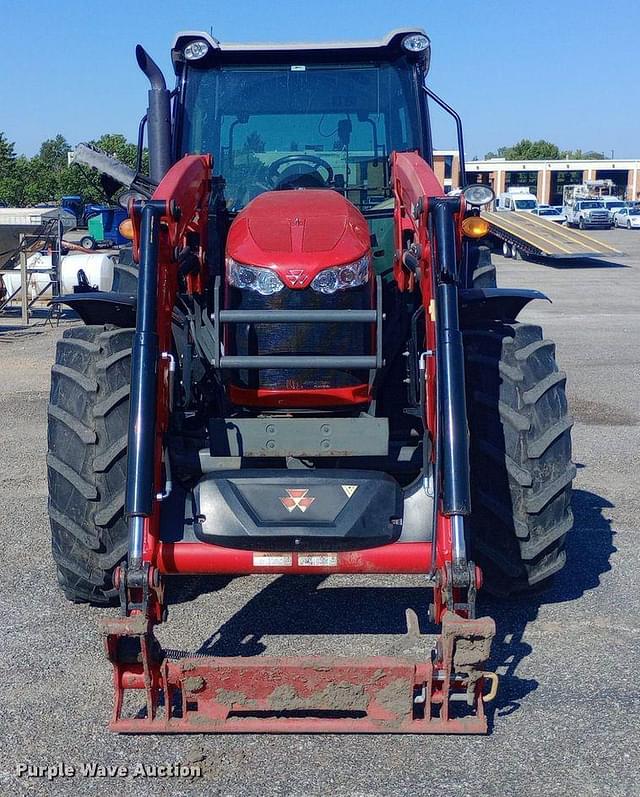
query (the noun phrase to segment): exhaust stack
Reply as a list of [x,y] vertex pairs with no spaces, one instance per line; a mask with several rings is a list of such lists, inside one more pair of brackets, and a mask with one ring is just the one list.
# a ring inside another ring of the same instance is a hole
[[136,59],[140,68],[147,77],[151,85],[148,94],[148,109],[147,114],[148,140],[150,163],[150,178],[159,183],[172,164],[171,147],[171,116],[170,93],[167,89],[165,80],[161,70],[141,45],[136,45]]

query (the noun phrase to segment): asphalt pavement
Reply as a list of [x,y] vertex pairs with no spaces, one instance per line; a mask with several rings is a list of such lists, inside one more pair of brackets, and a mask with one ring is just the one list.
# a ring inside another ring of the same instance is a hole
[[[640,566],[638,518],[640,514],[640,231],[615,230],[590,233],[624,249],[628,256],[614,260],[546,265],[495,258],[500,285],[534,287],[548,294],[553,304],[536,302],[522,316],[544,326],[546,336],[556,340],[559,364],[568,374],[568,391],[574,419],[574,458],[578,467],[574,497],[575,527],[568,540],[568,565],[546,593],[509,601],[481,597],[480,610],[496,617],[498,630],[493,659],[502,681],[491,715],[491,733],[487,737],[303,736],[117,736],[106,730],[112,701],[111,674],[97,633],[97,619],[110,611],[66,603],[58,589],[50,553],[46,501],[46,408],[55,343],[64,328],[39,325],[24,333],[13,319],[0,326],[0,606],[0,681],[3,699],[0,714],[0,794],[235,795],[242,796],[291,795],[296,797],[418,795],[504,797],[515,795],[635,797],[640,794]],[[159,635],[165,646],[228,655],[295,653],[373,654],[387,652],[404,634],[404,608],[414,607],[422,619],[430,596],[418,577],[262,577],[204,578],[169,583],[170,620]],[[77,773],[53,778],[17,776],[19,764],[47,766],[60,762],[77,770],[84,764],[124,766],[128,774],[86,778]],[[202,768],[201,778],[135,776],[137,765],[194,764]],[[422,620],[425,654],[434,630]]]

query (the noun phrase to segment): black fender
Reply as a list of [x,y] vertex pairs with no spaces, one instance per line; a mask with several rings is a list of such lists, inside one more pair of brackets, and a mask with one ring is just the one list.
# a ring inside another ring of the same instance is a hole
[[496,321],[514,321],[525,306],[533,300],[545,300],[551,302],[548,296],[539,291],[535,290],[512,288],[468,288],[459,290],[461,328],[472,326],[479,322]]
[[90,291],[64,295],[56,298],[55,302],[65,304],[77,313],[86,325],[95,325],[108,324],[123,328],[132,328],[136,326],[136,308],[137,298],[134,294],[98,291]]

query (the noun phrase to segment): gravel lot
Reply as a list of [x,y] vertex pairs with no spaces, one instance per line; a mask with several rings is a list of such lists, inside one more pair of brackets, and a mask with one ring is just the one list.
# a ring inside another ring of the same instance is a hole
[[[574,458],[578,466],[574,504],[576,524],[569,541],[569,563],[548,593],[506,605],[484,597],[480,606],[498,620],[495,662],[502,677],[489,737],[232,737],[196,736],[144,738],[112,735],[105,729],[111,708],[111,676],[95,626],[101,610],[67,604],[58,591],[50,554],[46,504],[46,406],[54,347],[63,330],[39,327],[27,334],[0,327],[3,376],[0,382],[0,531],[3,556],[0,589],[4,620],[0,632],[0,677],[4,698],[0,727],[2,754],[0,794],[127,794],[297,795],[497,795],[639,795],[640,699],[636,680],[640,667],[640,556],[638,550],[640,419],[640,231],[593,232],[629,253],[613,263],[593,261],[554,267],[496,258],[500,284],[540,288],[554,304],[538,303],[526,311],[527,320],[543,323],[547,335],[557,341],[559,363],[568,373],[568,388],[574,416]],[[254,577],[229,580],[197,579],[170,585],[171,618],[161,640],[170,647],[240,655],[287,652],[384,653],[403,634],[405,606],[423,611],[429,598],[419,579]],[[129,765],[199,762],[204,776],[192,781],[178,779],[58,777],[54,782],[16,776],[17,763],[46,765],[61,761],[74,767],[86,763]]]

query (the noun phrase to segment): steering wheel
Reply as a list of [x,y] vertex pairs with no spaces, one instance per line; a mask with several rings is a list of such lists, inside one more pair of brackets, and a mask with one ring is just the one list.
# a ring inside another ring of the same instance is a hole
[[[325,187],[333,181],[334,173],[330,164],[325,160],[315,155],[304,153],[287,155],[272,162],[268,168],[266,180],[273,189],[287,187],[287,182],[293,187],[300,187],[305,179],[310,179],[320,187]],[[318,166],[327,172],[327,177],[324,181],[317,171]],[[288,164],[296,164],[282,171],[280,168]],[[313,166],[311,170],[303,168],[305,163]]]

